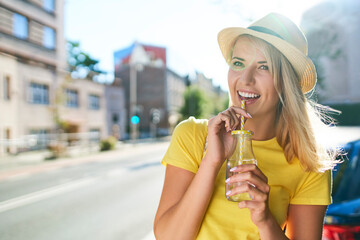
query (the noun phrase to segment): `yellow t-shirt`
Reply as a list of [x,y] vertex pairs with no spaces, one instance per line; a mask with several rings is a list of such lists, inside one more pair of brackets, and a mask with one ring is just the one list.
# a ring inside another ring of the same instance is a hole
[[[305,172],[296,158],[291,164],[287,162],[282,149],[275,138],[265,141],[252,141],[253,145],[253,149],[259,169],[268,177],[268,183],[271,188],[269,195],[269,208],[279,224],[283,228],[286,224],[288,205],[291,204],[314,205],[327,205],[331,203],[331,171],[323,173]],[[260,239],[257,227],[251,222],[249,209],[240,209],[235,202],[228,201],[225,196],[225,184],[226,162],[225,161],[216,179],[214,192],[197,238],[206,240],[211,239],[220,239],[224,240],[229,239]],[[192,117],[187,120],[180,123],[175,130],[169,147],[162,161],[164,165],[169,164],[196,173],[204,154],[204,147],[207,134],[207,120],[198,120]]]

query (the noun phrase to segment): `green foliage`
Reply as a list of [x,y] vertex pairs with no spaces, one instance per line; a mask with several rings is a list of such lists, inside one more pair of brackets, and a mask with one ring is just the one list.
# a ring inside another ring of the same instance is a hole
[[111,136],[105,139],[100,141],[100,151],[104,151],[113,150],[115,148],[117,140],[115,137]]
[[80,43],[76,42],[68,41],[67,43],[68,61],[68,65],[70,73],[73,78],[83,78],[93,80],[95,80],[98,75],[105,73],[105,72],[99,69],[98,66],[99,61],[95,59],[92,58],[89,54],[82,51],[80,47]]
[[191,116],[193,116],[196,118],[202,118],[204,114],[204,108],[207,101],[205,96],[201,90],[195,87],[188,87],[185,92],[184,95],[184,105],[180,108],[179,112],[182,116],[182,119],[186,119]]
[[330,107],[337,110],[341,111],[341,114],[332,114],[332,117],[337,120],[336,121],[338,125],[343,126],[359,126],[360,124],[360,103],[355,103],[351,104],[331,104]]
[[184,94],[184,105],[180,108],[179,112],[182,116],[181,120],[187,119],[188,117],[193,116],[196,118],[204,118],[208,119],[214,116],[228,108],[229,98],[227,94],[206,93],[201,90],[196,86],[190,85],[187,89]]
[[215,106],[213,111],[213,115],[216,115],[221,112],[225,110],[229,107],[229,95],[224,96],[226,97],[218,97],[217,101],[215,102]]

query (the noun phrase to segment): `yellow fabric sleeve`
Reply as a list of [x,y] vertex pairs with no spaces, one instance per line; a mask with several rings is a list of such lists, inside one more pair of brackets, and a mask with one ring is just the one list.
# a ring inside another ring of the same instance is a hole
[[295,191],[294,195],[289,204],[317,205],[328,205],[332,203],[331,194],[332,181],[331,180],[331,170],[329,170],[323,173],[308,172],[300,183]]
[[168,164],[196,173],[199,167],[202,157],[207,131],[207,120],[197,120],[191,116],[190,118],[178,124],[174,131],[169,147],[161,163],[165,166]]

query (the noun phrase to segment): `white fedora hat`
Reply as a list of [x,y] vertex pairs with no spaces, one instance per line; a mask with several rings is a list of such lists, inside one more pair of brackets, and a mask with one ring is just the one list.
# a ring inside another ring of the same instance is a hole
[[235,43],[235,41],[239,35],[247,34],[261,39],[271,44],[283,54],[289,61],[292,65],[300,81],[300,85],[303,93],[307,93],[315,86],[317,77],[315,67],[312,61],[307,55],[307,40],[303,33],[291,20],[284,16],[276,13],[271,13],[252,24],[247,28],[236,27],[226,28],[220,31],[218,35],[218,42],[222,53],[226,61],[228,62],[230,52]]

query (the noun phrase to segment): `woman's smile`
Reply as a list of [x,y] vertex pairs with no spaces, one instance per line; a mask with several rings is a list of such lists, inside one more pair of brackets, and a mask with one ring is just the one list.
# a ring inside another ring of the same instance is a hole
[[240,99],[240,101],[245,101],[246,105],[250,105],[256,102],[261,96],[260,94],[251,91],[245,90],[238,90],[237,92]]

